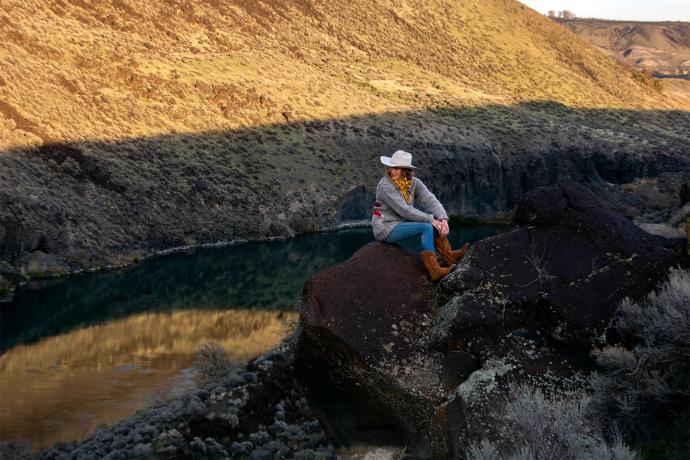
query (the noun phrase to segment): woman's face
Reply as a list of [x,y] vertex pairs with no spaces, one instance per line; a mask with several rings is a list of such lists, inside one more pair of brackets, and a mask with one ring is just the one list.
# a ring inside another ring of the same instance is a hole
[[400,179],[403,173],[403,169],[401,168],[391,167],[389,168],[391,179],[396,180]]

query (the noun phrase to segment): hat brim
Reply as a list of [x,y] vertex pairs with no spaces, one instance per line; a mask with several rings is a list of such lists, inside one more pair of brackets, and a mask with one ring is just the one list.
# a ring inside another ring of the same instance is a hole
[[418,169],[417,167],[410,165],[404,165],[394,164],[391,157],[381,156],[380,157],[380,161],[385,165],[391,167],[399,168],[404,169]]

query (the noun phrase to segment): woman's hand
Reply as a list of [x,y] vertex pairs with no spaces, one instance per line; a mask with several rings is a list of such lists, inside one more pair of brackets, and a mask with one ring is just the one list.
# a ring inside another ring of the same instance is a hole
[[445,235],[443,236],[447,236],[449,233],[450,232],[448,220],[446,219],[444,219],[441,221],[443,225],[445,230]]
[[445,237],[447,236],[449,232],[449,228],[447,223],[448,222],[444,220],[442,221],[436,220],[434,219],[432,223],[433,227],[437,230],[441,237]]

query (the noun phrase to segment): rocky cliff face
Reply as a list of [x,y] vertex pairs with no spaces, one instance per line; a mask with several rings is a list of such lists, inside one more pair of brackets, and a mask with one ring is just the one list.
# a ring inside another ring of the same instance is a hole
[[506,394],[510,384],[525,383],[544,388],[573,389],[582,384],[582,376],[596,367],[589,354],[592,347],[616,339],[605,334],[622,298],[638,298],[654,287],[670,266],[686,259],[683,239],[671,240],[646,233],[595,198],[583,185],[561,185],[533,190],[518,204],[512,231],[475,243],[454,271],[438,284],[430,283],[417,257],[396,246],[375,242],[359,250],[350,260],[312,278],[305,286],[294,363],[296,375],[307,388],[312,402],[322,409],[321,420],[333,439],[345,443],[365,439],[406,444],[413,455],[441,457],[463,455],[468,444],[491,436],[492,424],[487,415]]

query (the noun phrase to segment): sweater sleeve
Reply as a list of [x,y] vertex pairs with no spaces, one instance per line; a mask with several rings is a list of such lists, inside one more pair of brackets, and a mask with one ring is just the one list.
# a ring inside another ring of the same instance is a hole
[[432,223],[434,218],[432,214],[428,214],[410,205],[406,202],[397,188],[392,183],[384,183],[380,190],[382,192],[380,198],[401,217],[407,220],[421,222]]
[[433,193],[428,190],[421,180],[414,178],[418,181],[415,190],[415,201],[419,203],[423,208],[431,212],[437,220],[448,219],[448,216],[443,206]]

